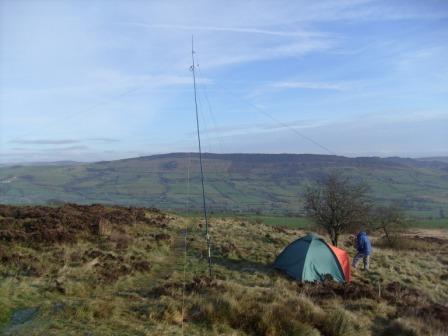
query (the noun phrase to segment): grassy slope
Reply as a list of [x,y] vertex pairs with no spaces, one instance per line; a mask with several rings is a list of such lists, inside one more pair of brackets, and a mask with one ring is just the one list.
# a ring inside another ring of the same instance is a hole
[[[215,214],[216,218],[236,218],[240,220],[250,220],[250,221],[276,227],[281,227],[295,229],[293,228],[306,230],[312,229],[312,222],[308,217],[285,216],[255,215],[257,214],[243,214],[236,216],[233,214],[224,214]],[[434,219],[422,219],[417,218],[409,222],[408,226],[409,228],[448,229],[448,219],[432,218]],[[193,215],[197,217],[197,214]],[[181,214],[185,216],[182,212]]]
[[[412,214],[422,217],[432,216],[437,218],[441,208],[448,215],[448,189],[447,166],[443,163],[432,164],[413,160],[368,158],[352,159],[331,156],[221,155],[206,156],[205,163],[207,195],[211,209],[227,211],[256,212],[273,213],[298,212],[302,211],[302,199],[304,190],[309,183],[321,178],[332,169],[339,169],[355,178],[364,179],[372,186],[372,193],[379,205],[397,201]],[[185,206],[186,174],[188,159],[185,155],[171,155],[150,157],[82,165],[37,167],[27,166],[0,168],[0,203],[41,204],[54,200],[60,200],[81,203],[107,203],[152,206],[168,209],[181,209]],[[191,192],[190,205],[196,208],[200,207],[200,189],[197,160],[192,158],[191,168]],[[18,177],[10,181],[13,176]]]
[[[149,224],[139,221],[130,225],[113,224],[111,236],[101,238],[79,239],[70,244],[63,243],[50,245],[9,242],[2,242],[0,253],[3,261],[0,267],[0,325],[5,335],[180,335],[183,327],[186,335],[441,335],[448,330],[440,311],[446,313],[448,309],[436,305],[448,303],[448,285],[447,281],[448,247],[447,240],[429,242],[413,239],[408,240],[410,250],[392,251],[374,242],[375,249],[371,273],[355,271],[352,285],[339,287],[329,284],[322,286],[298,284],[271,269],[270,264],[285,245],[304,233],[300,230],[278,228],[240,219],[212,219],[211,230],[213,241],[214,281],[205,281],[206,265],[204,254],[203,230],[195,218],[174,216],[169,219],[168,225]],[[185,264],[182,233],[185,226],[189,227],[187,260]],[[353,256],[349,237],[343,237],[343,244]],[[185,296],[182,293],[185,265]],[[143,267],[141,261],[148,261],[151,267]],[[153,213],[147,212],[147,217],[154,217]],[[185,321],[182,327],[182,311]]]

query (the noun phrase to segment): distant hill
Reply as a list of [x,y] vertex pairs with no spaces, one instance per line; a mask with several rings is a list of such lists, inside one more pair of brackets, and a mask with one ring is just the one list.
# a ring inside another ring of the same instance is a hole
[[[311,184],[322,179],[332,170],[339,170],[358,179],[365,179],[372,188],[371,193],[378,204],[399,203],[412,214],[420,216],[440,216],[448,213],[448,163],[442,160],[368,157],[351,158],[329,155],[293,154],[217,154],[205,153],[204,157],[207,200],[211,211],[282,213],[301,213],[304,189]],[[83,164],[77,164],[19,165],[0,168],[0,202],[16,204],[47,204],[63,202],[90,203],[102,203],[157,207],[165,209],[185,209],[187,201],[187,170],[190,175],[190,195],[188,202],[189,208],[200,209],[200,190],[199,163],[197,154],[183,153],[173,153],[120,160]]]
[[51,165],[60,166],[72,165],[83,164],[82,162],[73,161],[69,160],[61,160],[63,161],[43,162],[23,162],[25,163],[20,162],[12,163],[0,163],[0,167],[4,167],[21,165],[30,166],[47,166]]
[[448,156],[444,156],[446,157],[430,157],[420,158],[416,160],[425,161],[438,161],[448,163]]

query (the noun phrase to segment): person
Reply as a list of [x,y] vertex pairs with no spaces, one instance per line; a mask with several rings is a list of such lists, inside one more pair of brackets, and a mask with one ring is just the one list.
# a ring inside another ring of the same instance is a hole
[[372,248],[371,243],[368,237],[366,232],[362,231],[358,233],[356,240],[356,245],[357,253],[354,258],[353,261],[353,267],[356,268],[362,258],[363,261],[365,270],[369,270],[370,258],[370,256],[372,252]]

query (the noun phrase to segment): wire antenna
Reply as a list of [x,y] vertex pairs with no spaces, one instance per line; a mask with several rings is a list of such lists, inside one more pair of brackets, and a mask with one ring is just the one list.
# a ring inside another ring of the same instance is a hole
[[[184,335],[184,331],[185,327],[184,328],[185,312],[185,299],[186,285],[187,263],[187,256],[188,234],[188,228],[189,220],[187,219],[185,223],[184,234],[184,257],[183,276],[182,299],[182,320],[181,325],[182,331],[182,335]],[[188,157],[188,164],[186,168],[187,172],[186,177],[186,188],[187,190],[185,202],[185,210],[188,219],[189,209],[190,187],[190,171],[191,159],[189,154]]]
[[230,93],[228,89],[218,83],[213,83],[220,87],[222,92],[226,93],[229,97],[235,100],[238,100],[253,108],[252,109],[256,112],[262,114],[276,123],[282,127],[288,129],[300,137],[304,139],[325,151],[332,155],[339,155],[327,147],[308,136],[299,131],[294,127],[276,118],[266,111],[262,109],[248,100],[238,96]]
[[203,211],[205,223],[206,237],[207,248],[208,256],[208,266],[209,276],[211,279],[211,244],[209,232],[208,227],[208,217],[207,213],[205,193],[204,180],[203,166],[202,159],[202,153],[201,142],[199,121],[198,112],[197,94],[196,81],[195,66],[196,68],[194,57],[195,52],[194,51],[194,41],[192,35],[192,67],[191,67],[193,75],[194,92],[195,110],[197,131],[198,145],[200,166],[201,178],[202,191],[203,207]]

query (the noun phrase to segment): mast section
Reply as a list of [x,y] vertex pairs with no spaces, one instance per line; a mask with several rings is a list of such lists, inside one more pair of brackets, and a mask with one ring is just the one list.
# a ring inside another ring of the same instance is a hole
[[199,155],[200,167],[201,179],[202,191],[203,207],[203,211],[205,223],[206,237],[208,257],[208,265],[209,277],[211,277],[211,244],[209,232],[208,227],[208,218],[206,204],[203,169],[202,154],[201,142],[199,121],[198,112],[197,94],[196,79],[195,66],[196,68],[194,56],[195,52],[194,53],[194,48],[193,35],[192,37],[192,53],[191,51],[192,59],[192,67],[194,90],[195,112],[196,118],[197,134]]

